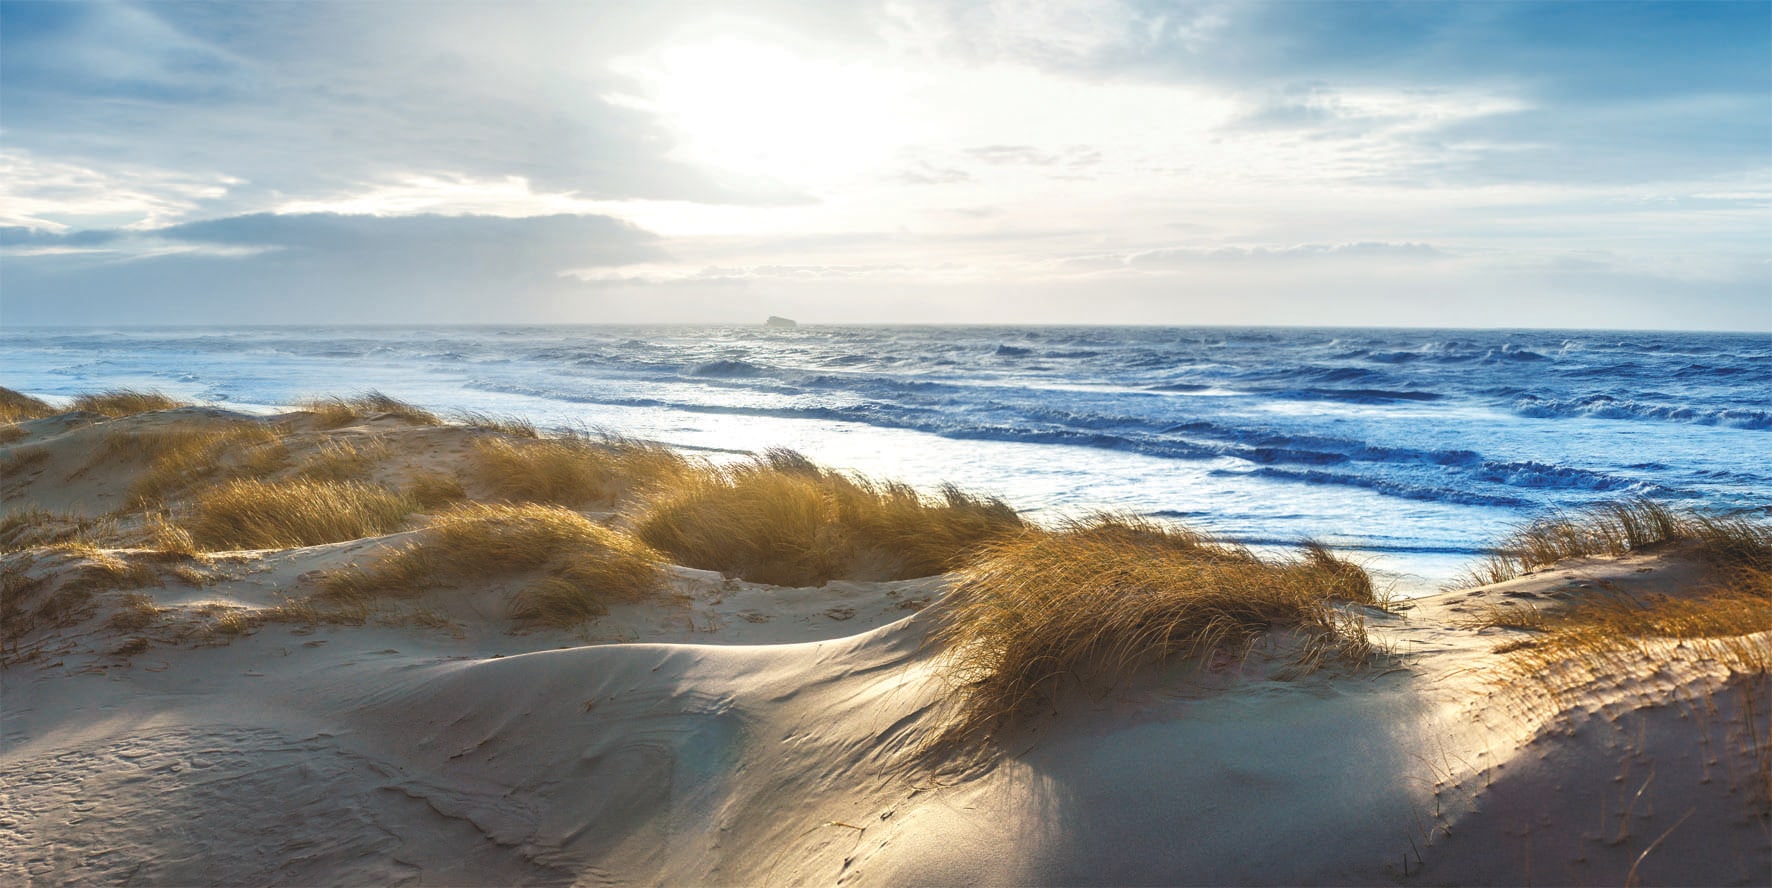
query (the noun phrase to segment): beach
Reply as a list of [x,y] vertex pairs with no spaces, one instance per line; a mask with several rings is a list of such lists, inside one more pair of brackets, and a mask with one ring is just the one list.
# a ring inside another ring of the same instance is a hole
[[[1356,564],[1324,549],[1260,554],[1129,517],[1039,526],[975,492],[936,497],[828,470],[785,450],[711,466],[639,440],[549,434],[512,417],[448,421],[392,399],[336,398],[274,415],[155,403],[16,419],[0,447],[6,611],[0,873],[11,883],[250,884],[1764,884],[1772,851],[1772,626],[1766,605],[1764,524],[1665,518],[1659,537],[1632,524],[1620,551],[1481,564],[1457,587],[1405,600],[1373,586]],[[1097,618],[1087,602],[1050,590],[1069,611],[1037,613],[1015,596],[1053,575],[1149,595],[1133,625],[1108,623],[1010,697],[995,697],[1016,642],[977,628],[982,613],[1038,636]],[[721,549],[693,533],[705,523],[731,542],[763,490],[799,484],[847,506],[807,520],[822,548]],[[1276,610],[1182,626],[1211,583],[1171,597],[1152,577],[1241,584]],[[337,512],[346,491],[363,526],[260,522],[290,489]],[[1605,531],[1670,511],[1630,504],[1588,517]],[[1029,561],[1085,546],[1113,546],[1101,561]],[[405,499],[385,521],[372,511],[378,490]]]
[[0,2],[0,885],[1119,886],[1772,886],[1772,458],[1772,3],[1525,0],[675,2]]

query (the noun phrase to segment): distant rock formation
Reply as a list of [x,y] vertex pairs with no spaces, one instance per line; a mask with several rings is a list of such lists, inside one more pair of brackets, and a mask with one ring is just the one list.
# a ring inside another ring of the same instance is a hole
[[791,319],[783,317],[771,315],[766,319],[765,326],[773,328],[793,328],[797,327],[797,322]]

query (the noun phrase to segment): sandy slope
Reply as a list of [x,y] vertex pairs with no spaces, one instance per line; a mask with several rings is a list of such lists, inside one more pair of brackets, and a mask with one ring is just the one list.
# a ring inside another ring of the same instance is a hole
[[[444,591],[356,626],[223,620],[302,595],[317,571],[363,557],[390,538],[279,552],[241,553],[184,573],[134,553],[164,585],[142,589],[163,610],[150,627],[122,630],[109,622],[130,608],[123,591],[102,593],[83,620],[33,634],[0,672],[0,882],[17,883],[263,884],[1623,884],[1632,873],[1643,884],[1765,884],[1772,880],[1772,839],[1763,792],[1772,687],[1695,658],[1632,663],[1555,695],[1510,673],[1494,648],[1522,631],[1468,626],[1486,602],[1527,601],[1549,606],[1595,589],[1679,594],[1698,583],[1697,569],[1670,557],[1585,561],[1489,588],[1438,595],[1399,615],[1360,609],[1390,657],[1367,669],[1297,670],[1291,640],[1279,634],[1242,657],[1156,667],[1122,687],[1068,686],[1048,713],[1003,731],[995,753],[965,760],[928,754],[952,696],[926,634],[941,614],[939,579],[782,590],[679,569],[670,601],[621,608],[585,631],[510,633],[499,583]],[[59,450],[26,485],[8,480],[7,506],[38,500],[66,508],[104,490],[88,473],[78,496],[52,479],[81,458]],[[3,562],[53,586],[79,574],[82,557],[12,553]],[[443,454],[460,430],[427,430]]]

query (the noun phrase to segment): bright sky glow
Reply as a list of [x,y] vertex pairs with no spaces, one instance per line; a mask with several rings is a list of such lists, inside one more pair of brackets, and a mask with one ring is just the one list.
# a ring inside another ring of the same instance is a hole
[[730,36],[703,43],[662,47],[649,58],[622,57],[610,61],[610,70],[637,80],[646,92],[642,97],[611,95],[612,102],[657,114],[680,138],[675,157],[714,168],[805,184],[823,184],[848,179],[877,165],[906,139],[914,122],[905,111],[907,78],[858,64],[804,57],[789,49]]
[[1411,324],[1772,328],[1772,9],[1761,3],[1151,3],[1087,0],[979,4],[914,0],[833,4],[729,3],[714,14],[695,4],[298,4],[225,7],[119,2],[72,5],[0,1],[0,255],[5,315],[18,323],[178,317],[192,288],[231,294],[218,321],[295,321],[316,306],[267,303],[260,283],[274,274],[285,292],[405,289],[428,295],[437,320],[484,317],[491,306],[518,321],[669,320],[752,321],[759,310],[815,321]]

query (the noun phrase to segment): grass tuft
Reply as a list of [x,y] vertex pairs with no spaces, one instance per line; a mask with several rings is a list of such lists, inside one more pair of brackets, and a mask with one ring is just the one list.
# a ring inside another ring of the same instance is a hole
[[189,402],[180,401],[157,391],[143,391],[125,388],[80,395],[74,399],[71,406],[72,410],[98,413],[110,418],[115,418],[144,413],[156,412],[190,406]]
[[460,411],[452,417],[459,424],[471,429],[492,432],[511,438],[528,439],[537,439],[541,437],[535,425],[530,420],[521,417],[496,415],[473,411]]
[[252,421],[201,422],[174,425],[166,428],[111,432],[95,457],[99,462],[146,456],[149,464],[130,486],[127,502],[132,509],[154,506],[201,483],[228,477],[262,478],[285,466],[289,455],[276,427]]
[[0,387],[0,423],[8,424],[33,419],[45,418],[56,415],[62,412],[46,402],[8,388]]
[[372,391],[350,398],[333,397],[309,400],[300,404],[301,408],[314,414],[318,426],[323,429],[338,428],[368,419],[392,416],[414,425],[431,426],[442,425],[442,420],[434,413],[398,400],[377,391]]
[[53,512],[34,505],[11,511],[0,517],[0,554],[38,547],[57,546],[96,548],[101,541],[111,539],[116,533],[116,521],[106,518],[90,518],[71,512]]
[[386,442],[378,437],[355,441],[344,438],[336,438],[323,442],[295,471],[297,477],[312,480],[339,481],[366,481],[374,467],[389,456],[390,451]]
[[356,483],[295,479],[273,483],[249,479],[229,482],[201,495],[193,504],[192,513],[184,525],[196,547],[208,551],[302,547],[344,541],[383,534],[399,529],[416,506],[409,497],[385,488]]
[[606,612],[610,602],[640,600],[660,592],[665,584],[661,557],[654,551],[630,536],[597,524],[577,512],[551,505],[491,505],[471,503],[454,507],[418,533],[414,542],[365,567],[353,567],[334,572],[324,580],[323,594],[331,599],[366,603],[381,597],[405,597],[458,581],[478,581],[498,576],[541,572],[543,576],[517,594],[510,611],[513,620],[562,627],[575,625]]
[[636,533],[645,541],[689,566],[720,571],[753,581],[786,586],[816,586],[834,578],[899,579],[940,574],[957,567],[969,553],[990,540],[1022,530],[1026,524],[1002,500],[977,498],[949,486],[938,499],[925,497],[903,484],[881,483],[824,470],[791,451],[776,450],[749,462],[686,474],[654,495],[636,522]]
[[1772,571],[1772,526],[1744,517],[1722,517],[1672,509],[1645,499],[1597,504],[1572,513],[1556,513],[1519,528],[1491,552],[1489,559],[1469,572],[1465,579],[1467,585],[1483,585],[1507,581],[1529,572],[1568,559],[1598,555],[1619,556],[1669,543],[1694,543],[1715,567],[1728,571],[1741,570]]
[[611,436],[596,438],[571,434],[565,437],[535,440],[492,437],[476,440],[472,456],[472,476],[498,497],[515,502],[534,502],[576,507],[599,503],[608,504],[629,493],[689,475],[691,467],[681,456],[663,446]]
[[1310,635],[1311,658],[1339,649],[1371,655],[1359,621],[1341,617],[1331,601],[1372,602],[1372,588],[1363,570],[1316,545],[1289,559],[1261,559],[1244,549],[1214,542],[1199,533],[1116,516],[1100,516],[1052,530],[1033,529],[988,545],[958,576],[934,638],[946,651],[946,669],[960,691],[958,716],[945,739],[964,739],[983,734],[1002,721],[1047,702],[1060,681],[1067,676],[1111,682],[1149,663],[1243,646],[1274,627],[1298,627]]
[[431,511],[467,498],[466,492],[459,480],[452,476],[433,471],[428,471],[415,474],[408,484],[407,492],[422,510]]

